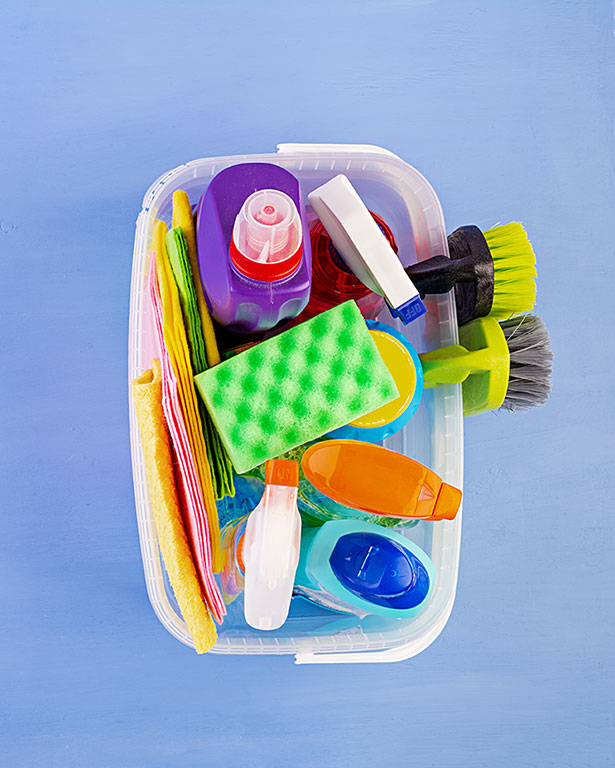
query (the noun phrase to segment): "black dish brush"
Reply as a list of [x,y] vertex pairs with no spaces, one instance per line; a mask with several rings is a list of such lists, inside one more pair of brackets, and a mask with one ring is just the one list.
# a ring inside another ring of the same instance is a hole
[[534,307],[536,295],[536,276],[535,255],[524,228],[520,222],[512,222],[505,225],[497,226],[484,232],[474,225],[460,227],[448,237],[450,258],[439,255],[413,265],[405,269],[421,296],[446,293],[455,288],[458,324],[463,325],[479,317],[489,316],[498,319],[505,319],[517,314],[529,311]]

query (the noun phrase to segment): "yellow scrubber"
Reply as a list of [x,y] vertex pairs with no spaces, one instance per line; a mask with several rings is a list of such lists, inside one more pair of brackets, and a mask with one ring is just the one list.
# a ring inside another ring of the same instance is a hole
[[198,653],[205,653],[216,643],[216,627],[206,607],[184,528],[177,498],[169,439],[162,407],[162,390],[160,364],[158,360],[153,360],[151,370],[146,371],[132,382],[132,392],[145,462],[147,479],[159,545],[173,591]]
[[166,248],[166,238],[167,228],[163,221],[156,221],[154,228],[152,247],[155,254],[159,288],[162,304],[164,342],[178,383],[179,397],[202,493],[209,526],[213,570],[217,574],[223,567],[218,516],[213,486],[212,474],[198,412],[198,404],[193,379],[193,374],[178,290],[174,280]]
[[172,227],[180,226],[187,243],[189,260],[191,268],[193,281],[197,297],[199,311],[205,343],[207,360],[210,367],[218,364],[221,361],[212,320],[207,306],[202,288],[198,264],[195,229],[191,205],[187,193],[182,190],[176,190],[173,195]]

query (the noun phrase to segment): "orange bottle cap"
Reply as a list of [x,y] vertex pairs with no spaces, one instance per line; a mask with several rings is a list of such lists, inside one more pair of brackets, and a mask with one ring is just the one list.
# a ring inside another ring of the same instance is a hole
[[462,496],[462,491],[446,483],[442,483],[438,496],[435,503],[432,515],[429,519],[434,520],[440,520],[445,519],[450,520],[454,519],[460,507]]
[[277,459],[273,459],[266,462],[265,473],[265,484],[272,485],[294,487],[298,487],[299,481],[299,466],[298,461]]

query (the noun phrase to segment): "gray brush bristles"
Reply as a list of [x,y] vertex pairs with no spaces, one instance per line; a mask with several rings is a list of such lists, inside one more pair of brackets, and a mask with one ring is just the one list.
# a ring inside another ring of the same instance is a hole
[[553,356],[550,346],[549,334],[542,320],[535,315],[525,314],[500,323],[508,345],[510,356],[510,372],[508,388],[501,408],[512,411],[519,410],[527,410],[532,407],[543,405],[550,394]]

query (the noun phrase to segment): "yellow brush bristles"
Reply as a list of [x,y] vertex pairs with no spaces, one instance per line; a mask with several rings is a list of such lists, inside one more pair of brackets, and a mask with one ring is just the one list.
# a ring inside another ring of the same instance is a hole
[[525,229],[520,222],[513,222],[491,228],[483,233],[491,253],[494,269],[494,295],[492,307],[489,316],[499,319],[506,319],[514,315],[533,310],[536,298],[536,279],[537,275],[535,255]]

